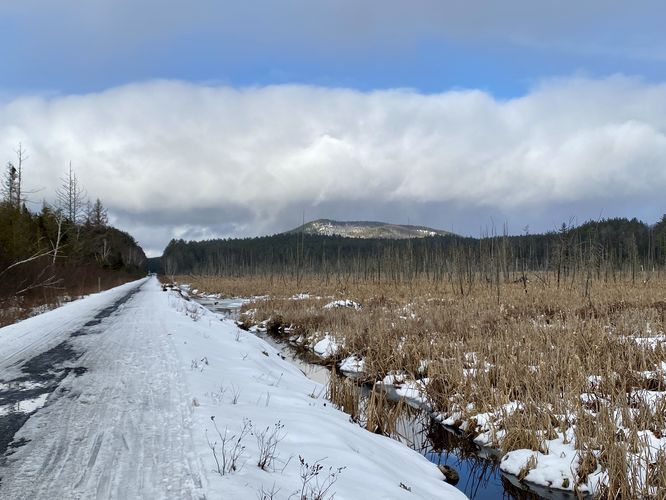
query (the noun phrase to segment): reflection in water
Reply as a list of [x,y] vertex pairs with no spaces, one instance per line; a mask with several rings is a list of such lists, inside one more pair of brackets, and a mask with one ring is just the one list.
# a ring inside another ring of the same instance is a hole
[[409,407],[405,410],[401,425],[400,435],[394,437],[422,454],[433,463],[450,467],[458,473],[459,479],[455,486],[466,494],[470,499],[477,500],[509,498],[522,499],[540,498],[520,490],[518,495],[513,494],[514,487],[509,482],[508,489],[499,470],[499,464],[490,450],[481,449],[469,440],[446,428],[421,411]]
[[442,425],[422,411],[406,406],[400,424],[398,435],[391,436],[419,452],[435,464],[453,468],[459,474],[459,481],[455,486],[473,500],[499,499],[534,500],[543,498],[551,500],[571,500],[577,498],[574,494],[542,487],[520,483],[517,478],[502,473],[499,468],[499,457],[496,451],[488,448],[481,448],[455,430]]
[[458,487],[472,499],[501,498],[527,500],[536,499],[540,496],[515,487],[501,474],[496,456],[489,450],[481,449],[468,439],[460,436],[431,419],[424,428],[427,435],[427,440],[423,445],[423,453],[432,463],[448,465],[457,470],[461,478]]

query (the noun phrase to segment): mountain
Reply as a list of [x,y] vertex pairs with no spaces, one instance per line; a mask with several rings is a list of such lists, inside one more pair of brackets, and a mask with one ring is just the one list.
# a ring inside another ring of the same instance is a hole
[[338,236],[350,238],[371,239],[400,239],[421,238],[431,236],[440,236],[451,235],[452,233],[423,226],[406,225],[402,225],[371,221],[338,221],[327,219],[319,219],[307,223],[292,230],[286,232],[286,234],[297,234],[303,233],[311,235],[330,236]]

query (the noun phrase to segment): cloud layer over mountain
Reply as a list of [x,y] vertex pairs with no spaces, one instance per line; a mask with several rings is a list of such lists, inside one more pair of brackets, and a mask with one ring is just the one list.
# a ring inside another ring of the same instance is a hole
[[6,161],[19,141],[30,151],[25,173],[27,188],[42,189],[32,197],[52,199],[52,191],[70,160],[88,193],[105,201],[119,225],[133,232],[146,249],[158,254],[172,236],[194,238],[276,232],[299,224],[303,211],[307,217],[371,218],[430,225],[473,235],[491,217],[509,218],[518,227],[529,223],[536,229],[548,229],[558,218],[624,214],[655,218],[666,210],[662,200],[666,184],[666,85],[620,76],[603,79],[569,78],[543,81],[522,97],[501,101],[477,89],[425,94],[407,89],[361,92],[349,89],[291,85],[244,88],[210,86],[174,81],[151,81],[84,95],[37,95],[8,98],[0,105],[0,148]]

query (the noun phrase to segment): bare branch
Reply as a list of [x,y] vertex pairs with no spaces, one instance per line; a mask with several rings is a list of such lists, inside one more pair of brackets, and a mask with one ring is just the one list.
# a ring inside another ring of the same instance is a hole
[[39,252],[25,259],[16,262],[12,264],[0,272],[0,276],[4,274],[10,270],[18,266],[38,259],[52,254],[54,250],[50,250],[45,252]]

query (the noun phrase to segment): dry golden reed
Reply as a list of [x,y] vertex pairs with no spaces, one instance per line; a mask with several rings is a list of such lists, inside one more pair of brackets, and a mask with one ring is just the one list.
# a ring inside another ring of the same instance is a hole
[[[243,307],[252,311],[254,323],[277,317],[299,335],[320,339],[328,331],[344,346],[334,357],[338,360],[354,353],[365,358],[365,381],[382,380],[388,373],[401,373],[410,380],[428,377],[427,396],[433,409],[447,416],[459,412],[459,425],[480,412],[497,412],[493,432],[502,431],[503,442],[495,441],[503,452],[524,448],[544,451],[544,442],[569,428],[574,428],[576,444],[585,457],[578,472],[581,483],[599,465],[612,477],[603,495],[613,498],[651,496],[664,488],[666,474],[664,454],[649,458],[649,471],[644,480],[636,480],[628,455],[642,449],[638,436],[646,429],[659,438],[666,434],[666,399],[660,398],[654,405],[641,396],[647,391],[666,391],[666,344],[664,337],[666,318],[666,277],[654,274],[643,280],[617,273],[612,280],[571,280],[557,285],[551,275],[530,273],[528,282],[509,280],[499,283],[485,283],[480,278],[462,294],[457,287],[425,280],[399,284],[353,283],[304,275],[296,279],[228,278],[191,276],[176,278],[199,289],[231,296],[265,296]],[[336,299],[351,299],[361,304],[361,309],[345,308],[324,309],[324,305]],[[512,402],[520,402],[521,410],[508,415],[500,415],[501,408]],[[337,396],[347,391],[345,407],[358,413],[343,382]],[[295,294],[310,294],[307,298],[294,299]],[[472,438],[475,426],[468,426]]]

